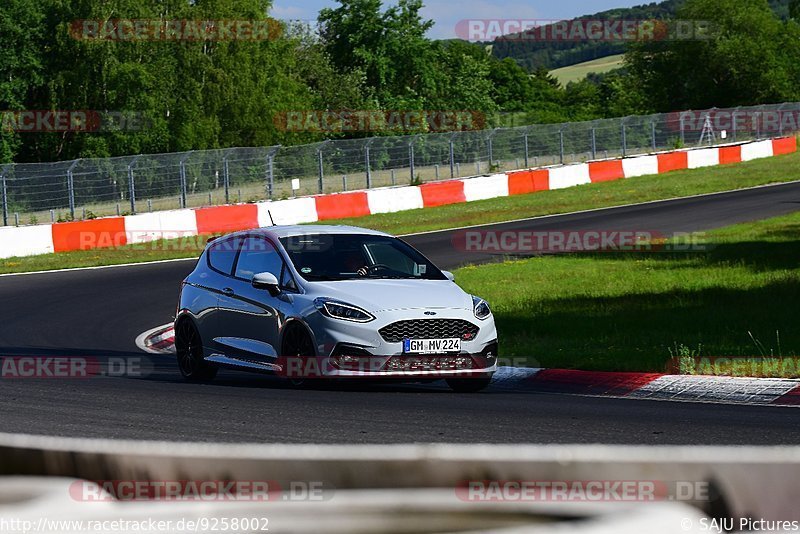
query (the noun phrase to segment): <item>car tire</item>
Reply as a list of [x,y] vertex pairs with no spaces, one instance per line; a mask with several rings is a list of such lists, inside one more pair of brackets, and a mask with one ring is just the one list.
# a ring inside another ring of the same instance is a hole
[[[313,340],[303,327],[295,325],[291,325],[285,334],[282,345],[282,350],[281,354],[286,357],[297,358],[312,358],[316,356]],[[321,384],[322,380],[318,379],[304,377],[287,377],[293,386],[300,388],[308,388],[315,387]]]
[[448,386],[454,391],[460,393],[475,393],[483,390],[490,385],[492,377],[488,375],[487,377],[473,378],[456,378],[446,379]]
[[212,380],[216,377],[218,369],[204,359],[202,339],[192,320],[185,319],[176,324],[175,335],[175,344],[177,363],[182,376],[188,381],[195,382],[207,382]]

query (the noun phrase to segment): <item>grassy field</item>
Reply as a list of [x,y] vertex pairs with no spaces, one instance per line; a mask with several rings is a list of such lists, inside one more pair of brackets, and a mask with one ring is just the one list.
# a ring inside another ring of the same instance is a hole
[[[558,190],[424,209],[333,221],[334,224],[351,224],[401,234],[504,221],[520,218],[537,216],[727,190],[770,183],[800,180],[800,153],[727,166],[675,172],[654,176],[647,176]],[[62,253],[0,260],[0,273],[8,273],[150,261],[197,256],[205,243],[205,238],[187,238],[181,240],[107,249]]]
[[[457,270],[455,279],[462,287],[487,299],[493,306],[502,340],[501,356],[533,366],[595,370],[640,371],[664,371],[671,356],[718,357],[795,357],[800,355],[800,333],[796,316],[800,293],[800,214],[723,228],[706,234],[707,250],[703,252],[655,252],[599,253],[550,256]],[[790,361],[787,373],[777,372],[768,376],[799,376],[796,361]]]
[[624,55],[620,54],[606,57],[553,70],[551,74],[557,78],[561,84],[565,86],[571,82],[576,82],[581,80],[591,73],[604,73],[622,67]]

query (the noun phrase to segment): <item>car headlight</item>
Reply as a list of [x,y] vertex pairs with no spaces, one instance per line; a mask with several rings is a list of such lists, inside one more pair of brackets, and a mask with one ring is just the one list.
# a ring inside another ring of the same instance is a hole
[[322,298],[315,298],[314,303],[320,312],[329,317],[342,320],[360,323],[366,323],[375,320],[375,317],[368,312],[356,306],[332,299]]
[[487,302],[481,298],[474,296],[472,297],[473,303],[473,308],[474,314],[478,319],[483,320],[487,319],[491,314],[491,310]]

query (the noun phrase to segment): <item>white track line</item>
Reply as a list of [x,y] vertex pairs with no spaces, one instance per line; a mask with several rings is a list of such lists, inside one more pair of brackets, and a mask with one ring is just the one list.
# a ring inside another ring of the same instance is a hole
[[172,328],[173,323],[168,323],[148,330],[139,335],[135,340],[135,343],[140,350],[152,354],[165,354],[165,351],[155,349],[146,345],[146,340],[158,332]]
[[147,266],[168,263],[190,261],[197,261],[198,257],[191,257],[187,258],[182,258],[162,260],[158,260],[146,262],[136,262],[132,263],[85,267],[58,269],[17,273],[12,273],[0,274],[0,278],[5,277],[43,274],[64,273],[78,271],[109,269],[125,267]]

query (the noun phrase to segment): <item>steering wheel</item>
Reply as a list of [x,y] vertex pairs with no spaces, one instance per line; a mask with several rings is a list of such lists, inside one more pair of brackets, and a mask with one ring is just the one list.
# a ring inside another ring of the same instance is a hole
[[370,274],[379,270],[391,270],[390,266],[383,264],[375,264],[367,266],[360,268],[358,273],[365,277]]

